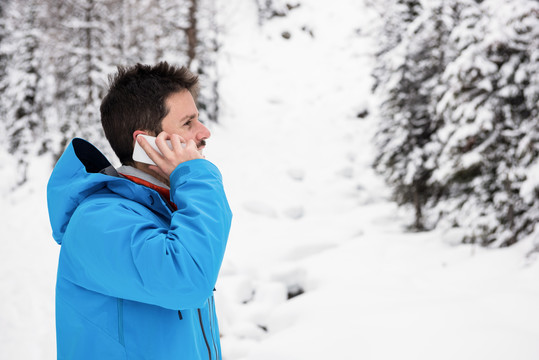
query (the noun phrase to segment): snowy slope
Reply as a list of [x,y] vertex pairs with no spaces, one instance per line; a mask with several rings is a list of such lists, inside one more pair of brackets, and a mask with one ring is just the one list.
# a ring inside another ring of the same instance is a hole
[[[210,155],[219,162],[224,173],[235,215],[234,227],[218,288],[223,350],[226,359],[539,359],[539,280],[539,264],[528,265],[524,256],[530,245],[507,250],[489,251],[468,246],[451,247],[452,235],[439,233],[407,234],[402,230],[408,220],[388,200],[388,192],[369,168],[374,154],[370,144],[375,118],[361,119],[356,115],[369,107],[373,43],[367,36],[370,25],[369,11],[358,1],[341,0],[329,6],[323,1],[306,1],[286,17],[271,20],[261,28],[251,19],[255,9],[241,0],[226,14],[229,24],[222,63],[223,128],[215,129]],[[287,301],[287,289],[293,292],[300,286],[305,293]],[[286,31],[292,35],[288,41],[280,35]]]
[[[52,239],[47,210],[45,188],[51,165],[42,161],[35,161],[30,176],[34,181],[27,184],[10,194],[2,193],[0,214],[2,233],[0,243],[0,359],[52,359],[56,358],[54,319],[54,291],[59,247]],[[0,169],[7,179],[14,177],[7,174],[7,168]]]
[[[452,234],[429,233],[411,234],[403,230],[408,218],[388,200],[389,191],[369,167],[374,154],[370,141],[376,120],[374,109],[370,109],[370,74],[374,41],[369,39],[370,13],[358,0],[338,0],[329,5],[322,0],[305,1],[285,18],[276,18],[259,27],[253,1],[223,1],[220,12],[225,32],[220,62],[222,124],[214,125],[205,155],[220,167],[235,217],[227,251],[216,292],[224,360],[305,359],[451,359],[528,360],[539,359],[539,262],[525,258],[530,243],[492,252],[477,247],[452,245]],[[54,286],[58,247],[50,236],[44,191],[49,171],[44,163],[37,163],[33,170],[34,181],[13,194],[3,194],[1,212],[3,235],[0,244],[0,359],[55,359],[54,308]],[[368,108],[372,115],[364,119],[356,116]],[[292,36],[287,40],[280,36],[285,30]]]

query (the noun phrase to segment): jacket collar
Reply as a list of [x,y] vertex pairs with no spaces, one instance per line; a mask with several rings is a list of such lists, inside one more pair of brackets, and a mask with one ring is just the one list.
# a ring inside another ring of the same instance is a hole
[[157,191],[170,207],[173,211],[177,210],[177,206],[170,199],[170,188],[165,184],[149,174],[134,167],[124,165],[117,169],[117,171],[119,174],[136,183]]
[[115,170],[122,175],[126,176],[135,177],[139,179],[143,180],[159,187],[164,188],[169,190],[171,188],[159,180],[147,173],[132,166],[127,165],[123,165]]

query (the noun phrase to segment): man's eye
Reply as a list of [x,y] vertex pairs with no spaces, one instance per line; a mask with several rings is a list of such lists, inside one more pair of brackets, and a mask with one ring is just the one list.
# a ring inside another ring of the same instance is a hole
[[183,124],[185,125],[183,126],[190,126],[192,122],[193,121],[189,120]]

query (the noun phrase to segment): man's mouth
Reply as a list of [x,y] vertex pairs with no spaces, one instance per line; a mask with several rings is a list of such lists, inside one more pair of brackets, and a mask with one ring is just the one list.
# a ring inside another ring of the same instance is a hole
[[205,140],[201,140],[197,145],[198,150],[202,155],[203,149],[204,149],[206,145],[206,141]]

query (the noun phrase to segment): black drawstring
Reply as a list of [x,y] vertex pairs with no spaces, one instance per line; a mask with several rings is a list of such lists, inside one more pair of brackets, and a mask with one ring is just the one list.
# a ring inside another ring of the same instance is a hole
[[[183,317],[180,310],[178,310],[178,312],[179,320],[183,320]],[[216,291],[215,287],[213,290],[214,291]]]

